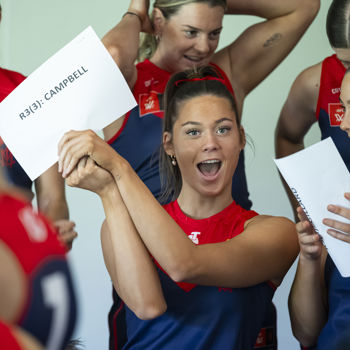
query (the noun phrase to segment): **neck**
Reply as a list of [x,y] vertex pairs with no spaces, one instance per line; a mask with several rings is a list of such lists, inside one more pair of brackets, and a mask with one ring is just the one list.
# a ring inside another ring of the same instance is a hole
[[166,71],[172,74],[176,72],[168,65],[167,64],[166,60],[163,59],[163,54],[162,56],[161,50],[158,46],[155,52],[149,60],[154,64],[161,69]]
[[183,212],[188,216],[195,219],[202,219],[207,218],[214,215],[218,213],[224,209],[233,202],[231,193],[231,189],[219,195],[212,196],[208,196],[197,193],[190,193],[183,188],[177,200],[180,207]]

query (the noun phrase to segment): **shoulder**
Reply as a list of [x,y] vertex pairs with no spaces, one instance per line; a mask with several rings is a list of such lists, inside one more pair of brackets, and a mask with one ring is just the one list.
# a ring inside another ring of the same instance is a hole
[[303,95],[307,94],[307,98],[314,98],[318,96],[319,89],[320,85],[320,81],[322,69],[322,61],[316,64],[307,68],[300,73],[295,80],[291,89],[296,91],[294,92],[298,92]]
[[[1,214],[0,217],[4,223],[0,230],[0,239],[10,248],[20,261],[32,268],[37,264],[48,256],[52,254],[60,255],[65,258],[66,249],[59,241],[55,230],[50,222],[43,216],[34,212],[33,208],[30,204],[8,195],[0,197],[0,213],[4,212],[3,208],[6,208],[6,214]],[[6,215],[6,219],[1,216]]]
[[18,84],[22,82],[26,77],[20,73],[18,72],[6,69],[0,67],[0,74],[7,77],[9,79]]
[[274,244],[280,244],[278,243],[281,239],[284,245],[286,242],[288,246],[288,244],[297,245],[297,236],[296,232],[295,223],[285,217],[279,216],[262,215],[258,215],[248,220],[247,220],[244,226],[244,231],[255,236],[260,237],[260,236],[267,240],[271,238],[274,242]]
[[282,114],[283,118],[291,118],[294,122],[299,120],[299,123],[294,126],[290,125],[293,129],[301,123],[302,125],[306,124],[310,125],[316,121],[315,115],[320,88],[320,83],[322,68],[322,61],[304,70],[298,75],[293,83],[286,101],[284,105]]
[[285,217],[280,216],[262,215],[257,215],[246,221],[246,226],[247,228],[249,224],[251,226],[255,225],[266,224],[280,226],[278,225],[282,225],[282,227],[290,228],[292,227],[295,231],[295,223],[294,223],[289,219]]

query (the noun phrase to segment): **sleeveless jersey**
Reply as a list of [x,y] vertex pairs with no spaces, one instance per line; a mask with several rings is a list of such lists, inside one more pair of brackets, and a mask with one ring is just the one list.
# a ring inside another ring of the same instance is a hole
[[[32,182],[28,176],[9,150],[6,146],[0,137],[0,160],[1,166],[4,170],[5,175],[9,182],[19,187],[24,188],[30,191],[32,186]],[[16,72],[4,69],[0,67],[0,104],[26,77]]]
[[343,110],[339,100],[341,83],[346,70],[342,63],[335,54],[323,60],[320,84],[319,95],[317,104],[316,115],[321,132],[321,136],[322,140],[328,137],[332,138],[349,171],[350,169],[350,140],[345,132],[340,129],[339,127],[343,117]]
[[[167,83],[170,77],[170,73],[161,69],[148,60],[137,64],[137,80],[133,89],[133,93],[138,105],[126,115],[122,126],[118,133],[107,142],[121,155],[128,160],[133,168],[155,197],[159,199],[161,192],[161,187],[159,173],[159,157],[158,153],[162,140],[163,94]],[[109,345],[111,349],[121,349],[127,338],[125,324],[125,306],[113,288],[112,294],[113,304],[108,315],[110,335]],[[248,210],[252,204],[249,198],[244,166],[244,152],[241,152],[232,184],[232,195],[236,203]],[[264,327],[259,334],[256,345],[256,349],[267,350],[277,350],[276,313],[275,306],[271,303],[269,312],[264,323]],[[225,73],[217,65],[212,64],[222,75],[230,92],[234,95],[231,84]]]
[[[184,349],[197,350],[201,349],[220,350],[224,349],[247,350],[253,348],[274,294],[274,289],[268,282],[245,288],[225,288],[225,286],[204,286],[187,283],[174,283],[157,263],[159,275],[167,305],[167,311],[162,315],[152,320],[139,320],[131,310],[126,307],[127,342],[123,349],[171,350]],[[239,235],[243,230],[244,222],[258,214],[252,211],[247,211],[233,202],[221,212],[208,218],[200,220],[195,220],[184,215],[176,201],[164,206],[167,211],[195,244],[202,244],[222,242]]]
[[329,254],[326,261],[324,274],[326,286],[328,291],[328,305],[329,309],[328,314],[328,319],[318,338],[317,345],[313,347],[303,348],[309,350],[345,350],[350,348],[350,277],[346,278],[342,277],[339,272]]
[[[126,159],[153,194],[158,200],[161,194],[161,188],[159,172],[159,152],[162,142],[163,97],[164,90],[170,77],[170,73],[159,68],[148,60],[137,64],[137,80],[133,90],[133,93],[138,105],[127,114],[121,128],[115,136],[107,142],[118,152],[118,153]],[[232,192],[234,200],[243,207],[247,209],[251,208],[244,167],[244,154],[242,151],[240,157],[233,180]],[[225,73],[216,65],[212,64],[221,74],[226,82],[226,86],[231,93],[234,94],[231,84]]]
[[42,216],[35,214],[29,205],[4,194],[0,199],[0,219],[1,223],[0,238],[13,253],[21,267],[26,278],[26,299],[22,309],[16,318],[15,323],[31,334],[37,339],[49,350],[63,350],[72,335],[76,318],[76,304],[71,275],[68,266],[65,255],[66,251],[63,245],[58,241],[57,236],[50,224]]
[[8,350],[23,350],[23,349],[18,342],[13,333],[12,330],[11,326],[7,324],[0,321],[0,339],[1,349]]

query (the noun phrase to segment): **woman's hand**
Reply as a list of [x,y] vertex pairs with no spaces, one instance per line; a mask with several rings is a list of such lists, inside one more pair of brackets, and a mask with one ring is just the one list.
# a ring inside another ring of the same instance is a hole
[[[84,131],[72,131],[66,132],[60,141],[58,147],[59,160],[58,163],[58,171],[61,172],[63,177],[67,177],[71,173],[83,156],[88,156],[94,160],[99,166],[109,171],[112,171],[112,159],[116,158],[117,154],[107,143],[91,130],[86,130]],[[76,186],[73,181],[71,186]]]
[[300,256],[305,258],[309,260],[315,260],[321,258],[322,248],[322,240],[320,235],[315,232],[312,225],[301,208],[302,207],[297,208],[298,215],[300,222],[296,224],[296,228],[298,233],[298,237],[300,248]]
[[132,12],[138,15],[141,20],[141,31],[143,32],[152,34],[153,32],[153,26],[149,17],[149,0],[131,0],[130,4],[128,8],[128,11]]
[[[327,230],[327,233],[333,237],[348,243],[350,243],[350,224],[339,221],[333,219],[325,218],[323,221],[324,224],[332,228]],[[340,206],[331,204],[327,206],[328,211],[350,220],[350,209]],[[345,193],[344,196],[346,199],[350,201],[350,193]]]
[[66,181],[69,186],[76,187],[88,190],[93,192],[101,196],[105,193],[107,193],[110,187],[115,185],[114,179],[110,173],[96,164],[94,160],[86,156],[81,158],[78,164],[75,168],[70,174],[67,178]]
[[72,221],[65,219],[60,219],[62,220],[58,220],[53,223],[58,232],[58,237],[60,241],[64,244],[65,244],[69,251],[70,250],[71,250],[74,239],[77,237],[77,233],[75,230],[75,223]]

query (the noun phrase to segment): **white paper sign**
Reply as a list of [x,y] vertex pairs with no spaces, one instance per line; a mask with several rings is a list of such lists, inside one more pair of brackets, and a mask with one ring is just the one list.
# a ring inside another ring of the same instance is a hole
[[330,228],[322,223],[323,218],[329,218],[344,222],[350,223],[350,221],[342,217],[329,212],[327,209],[327,204],[333,204],[345,207],[350,208],[349,201],[344,198],[344,193],[350,191],[350,174],[333,142],[330,137],[288,157],[274,160],[284,178],[312,223],[316,231],[321,235],[330,255],[342,276],[345,277],[350,277],[350,244],[334,238],[325,232]]
[[11,152],[32,180],[39,176],[57,161],[57,145],[63,134],[69,130],[80,130],[89,129],[100,130],[127,112],[135,106],[136,102],[127,84],[117,66],[91,27],[90,26],[38,68],[0,104],[0,135]]

